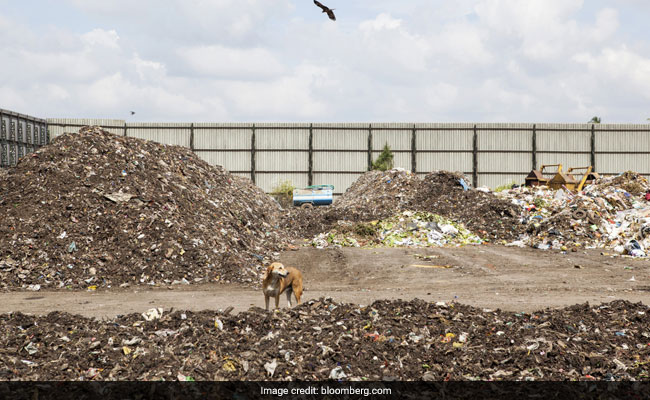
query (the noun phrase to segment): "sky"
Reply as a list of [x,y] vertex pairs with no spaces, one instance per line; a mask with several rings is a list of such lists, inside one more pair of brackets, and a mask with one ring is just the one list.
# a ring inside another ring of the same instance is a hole
[[108,118],[139,122],[587,122],[596,115],[605,123],[647,123],[650,116],[650,4],[649,0],[322,0],[338,17],[332,22],[309,0],[0,0],[0,108],[44,118]]

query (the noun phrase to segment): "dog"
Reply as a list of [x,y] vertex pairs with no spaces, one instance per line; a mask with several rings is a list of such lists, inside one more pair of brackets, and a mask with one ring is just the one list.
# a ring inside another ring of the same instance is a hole
[[269,311],[269,301],[272,296],[275,300],[275,309],[279,309],[279,298],[282,293],[286,293],[289,309],[292,305],[291,300],[291,294],[293,293],[298,304],[300,304],[303,288],[303,281],[302,274],[298,269],[290,267],[286,267],[282,264],[278,262],[273,262],[267,269],[263,282],[262,287],[265,299],[266,310]]

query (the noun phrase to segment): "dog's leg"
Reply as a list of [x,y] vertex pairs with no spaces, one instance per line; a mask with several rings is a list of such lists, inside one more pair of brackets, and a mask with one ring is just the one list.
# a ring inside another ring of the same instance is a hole
[[290,286],[285,292],[286,294],[288,304],[288,308],[291,308],[292,306],[291,300],[291,296],[293,292],[293,291]]
[[298,285],[296,285],[296,287],[292,290],[294,294],[296,299],[297,305],[300,305],[301,301],[302,291],[302,287]]
[[266,310],[268,313],[269,309],[269,300],[270,300],[269,296],[265,294],[265,304]]
[[279,309],[279,301],[280,293],[278,292],[275,296],[275,309]]

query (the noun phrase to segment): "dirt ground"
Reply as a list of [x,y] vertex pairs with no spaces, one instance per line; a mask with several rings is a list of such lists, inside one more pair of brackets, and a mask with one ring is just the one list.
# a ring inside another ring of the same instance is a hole
[[[286,265],[300,267],[305,277],[304,300],[330,296],[337,301],[368,305],[378,299],[422,299],[428,301],[453,301],[484,308],[531,312],[549,307],[556,308],[587,302],[594,304],[620,299],[650,304],[650,262],[643,260],[602,255],[599,249],[566,253],[493,245],[421,249],[402,248],[362,249],[350,248],[321,250],[309,247],[283,253],[279,259]],[[55,310],[99,318],[144,311],[153,307],[188,310],[223,309],[233,305],[235,312],[245,310],[252,306],[264,307],[262,291],[231,285],[206,284],[156,288],[136,287],[103,291],[65,291],[9,292],[0,294],[0,313],[16,311],[42,315]],[[286,298],[282,295],[280,306],[286,307]]]

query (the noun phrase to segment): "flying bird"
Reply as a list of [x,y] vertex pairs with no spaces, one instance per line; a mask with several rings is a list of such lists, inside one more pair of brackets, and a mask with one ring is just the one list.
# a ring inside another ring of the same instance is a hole
[[136,113],[134,111],[130,111],[131,115],[134,115]]
[[314,0],[314,4],[320,8],[321,8],[323,13],[327,13],[328,16],[330,20],[336,21],[336,18],[333,12],[334,9],[331,9],[316,0]]

